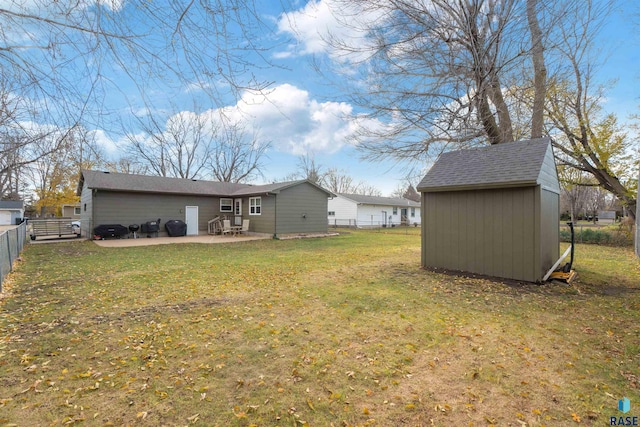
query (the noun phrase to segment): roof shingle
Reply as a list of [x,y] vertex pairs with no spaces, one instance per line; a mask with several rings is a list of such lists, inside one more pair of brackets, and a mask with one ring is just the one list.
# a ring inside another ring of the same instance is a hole
[[540,184],[540,174],[551,146],[550,138],[539,138],[489,146],[476,149],[462,150],[443,153],[416,188],[421,192],[438,191],[450,191],[470,189],[530,186]]
[[408,199],[402,198],[371,196],[355,194],[340,193],[339,195],[360,204],[378,205],[389,206],[397,206],[420,207],[420,203]]
[[[275,192],[307,181],[306,180],[292,181],[262,185],[256,185],[200,180],[129,174],[88,170],[83,170],[78,188],[79,195],[83,185],[89,188],[111,191],[120,191],[153,193],[222,196],[243,196],[263,194]],[[332,194],[326,190],[322,189],[330,195]]]

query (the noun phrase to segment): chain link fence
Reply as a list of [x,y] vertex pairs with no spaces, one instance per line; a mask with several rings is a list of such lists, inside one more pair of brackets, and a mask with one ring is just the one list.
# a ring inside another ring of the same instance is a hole
[[2,287],[5,279],[12,270],[14,261],[18,258],[26,242],[27,232],[27,223],[25,222],[16,227],[0,233],[0,293],[3,289]]
[[330,228],[355,228],[366,229],[391,228],[405,226],[417,227],[419,223],[410,221],[398,222],[387,221],[386,223],[382,221],[370,221],[351,219],[329,219],[328,224]]

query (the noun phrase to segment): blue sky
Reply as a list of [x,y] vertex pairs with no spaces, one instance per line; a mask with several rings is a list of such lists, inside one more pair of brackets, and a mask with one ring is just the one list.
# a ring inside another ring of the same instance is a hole
[[[341,32],[345,36],[354,36],[338,26],[326,7],[332,0],[291,1],[271,0],[257,0],[263,20],[272,26],[272,32],[266,32],[262,41],[274,47],[266,53],[266,59],[276,66],[264,68],[264,63],[255,70],[256,75],[272,82],[268,98],[250,92],[238,93],[239,98],[228,97],[214,103],[198,85],[176,85],[170,88],[161,84],[149,85],[145,94],[152,102],[145,106],[130,83],[123,79],[123,70],[113,67],[102,71],[115,87],[107,92],[104,99],[108,110],[115,111],[121,120],[130,124],[133,114],[157,114],[164,119],[168,114],[194,110],[193,98],[198,100],[198,114],[224,108],[228,114],[246,121],[248,125],[259,130],[259,135],[272,144],[265,162],[264,178],[257,181],[269,182],[280,179],[295,171],[299,156],[307,154],[315,155],[316,162],[327,168],[337,167],[355,179],[376,187],[386,196],[402,185],[411,165],[398,163],[393,160],[377,163],[363,161],[360,154],[347,138],[353,131],[353,123],[344,117],[359,112],[313,70],[311,62],[312,56],[329,61],[338,60],[325,50],[321,38],[323,34]],[[617,113],[621,121],[627,120],[629,115],[640,112],[640,24],[633,24],[640,19],[640,8],[634,0],[614,1],[614,9],[597,42],[608,56],[599,70],[598,78],[603,81],[617,80],[607,95],[606,110]],[[124,143],[121,123],[104,121],[92,129],[109,155],[118,156]],[[130,0],[100,0],[102,4],[117,11],[127,7]],[[290,22],[296,22],[298,31],[291,31]],[[14,0],[0,0],[1,7]],[[288,7],[288,15],[283,15],[282,6]],[[414,177],[421,176],[419,170]]]

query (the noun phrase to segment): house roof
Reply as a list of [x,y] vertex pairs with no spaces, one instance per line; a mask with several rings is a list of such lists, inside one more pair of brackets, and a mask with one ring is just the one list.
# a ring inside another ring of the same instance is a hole
[[24,207],[24,202],[20,200],[16,201],[17,200],[4,200],[0,201],[0,209],[7,210],[22,210]]
[[84,186],[94,189],[110,191],[119,191],[153,193],[219,196],[244,196],[264,194],[274,194],[284,189],[307,182],[332,196],[332,193],[306,180],[292,181],[262,185],[241,184],[235,183],[164,177],[140,175],[88,170],[82,170],[77,192],[79,196]]
[[402,198],[385,197],[375,196],[371,196],[355,194],[339,193],[339,196],[346,198],[355,202],[359,204],[378,205],[389,206],[395,206],[420,207],[420,203],[408,199]]
[[550,138],[539,138],[495,145],[474,149],[462,150],[443,153],[416,188],[421,192],[446,191],[456,191],[472,189],[516,187],[541,185],[554,192],[559,193],[559,186]]

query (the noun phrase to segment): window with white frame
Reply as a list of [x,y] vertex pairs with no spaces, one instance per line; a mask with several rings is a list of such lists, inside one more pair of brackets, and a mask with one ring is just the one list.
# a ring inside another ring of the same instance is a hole
[[397,215],[397,207],[393,207],[393,215]]
[[335,216],[335,211],[328,211],[328,216]]
[[81,215],[81,208],[79,207],[74,207],[74,215]]
[[415,217],[415,209],[413,206],[411,209],[411,217]]
[[227,198],[221,198],[220,201],[220,211],[223,212],[233,212],[233,199]]
[[252,197],[250,198],[249,199],[249,215],[261,215],[261,197]]

